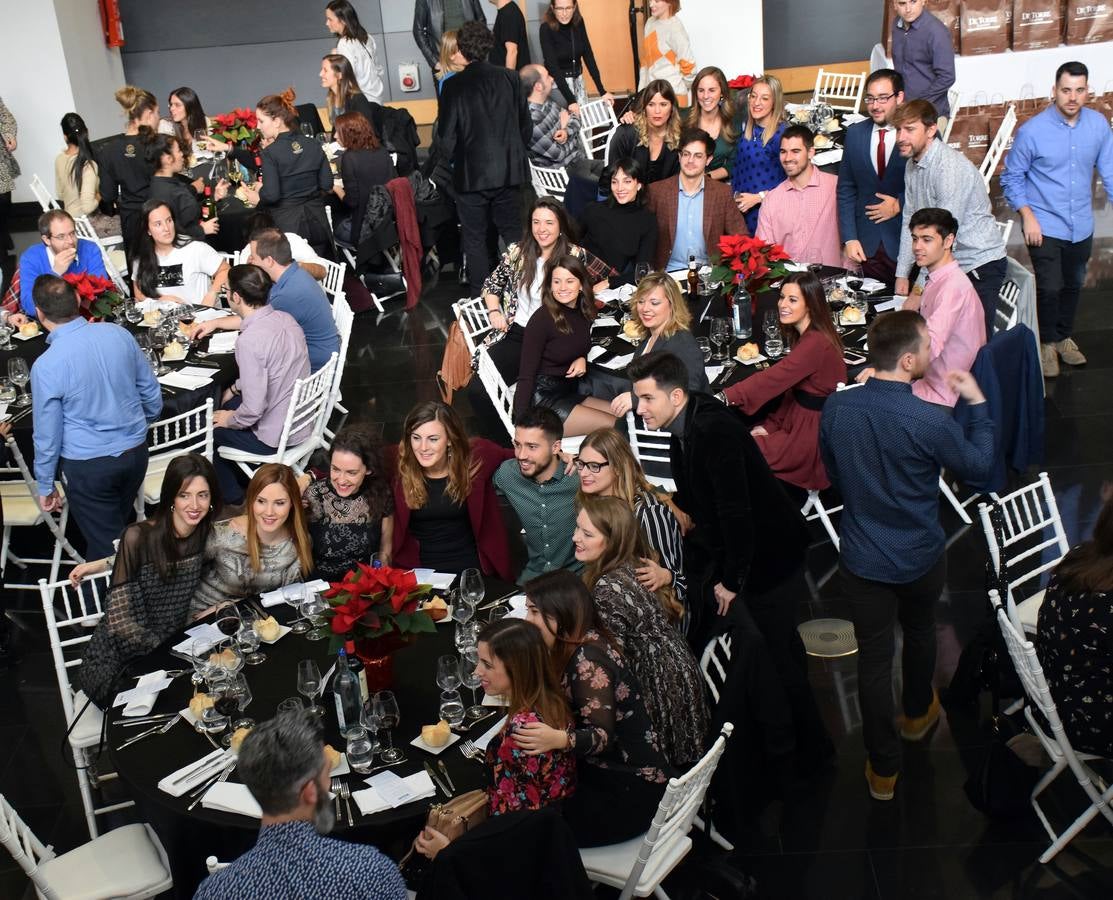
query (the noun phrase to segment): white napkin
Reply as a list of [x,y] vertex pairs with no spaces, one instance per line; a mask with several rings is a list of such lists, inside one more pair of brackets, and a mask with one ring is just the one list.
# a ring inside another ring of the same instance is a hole
[[[435,786],[426,772],[423,771],[400,779],[411,795],[404,803],[413,802],[417,800],[430,798],[435,796]],[[362,814],[368,815],[380,812],[392,808],[392,805],[383,798],[375,787],[369,787],[362,790],[353,792],[352,797],[357,803]]]
[[598,327],[617,327],[619,324],[618,320],[612,316],[602,316],[595,319],[592,325],[593,328]]
[[195,642],[205,642],[211,647],[227,637],[212,622],[203,623],[186,630],[187,637],[170,648],[174,651],[188,655],[194,647]]
[[166,670],[159,670],[142,676],[138,680],[135,688],[118,694],[114,703],[114,707],[120,705],[120,698],[125,696],[130,695],[125,701],[126,705],[123,711],[123,716],[142,716],[150,713],[157,698],[159,692],[172,682],[166,678]]
[[705,372],[709,383],[714,383],[716,379],[720,376],[725,366],[721,365],[716,365],[714,366],[705,366]]
[[808,267],[806,263],[786,262],[784,263],[786,271],[799,273],[808,271]]
[[902,296],[895,296],[890,300],[883,301],[874,305],[875,312],[880,312],[892,310],[899,310],[903,305],[907,298]]
[[214,334],[210,339],[208,352],[212,354],[227,353],[233,352],[239,332],[229,332],[225,331]]
[[624,367],[630,363],[633,358],[633,353],[617,357],[605,362],[599,364],[602,366],[611,370],[616,370]]
[[842,117],[842,121],[845,126],[848,126],[865,120],[867,117],[859,113],[845,113]]
[[204,386],[212,382],[212,377],[207,375],[203,377],[185,374],[182,372],[172,372],[158,378],[159,383],[166,386],[190,390],[194,390]]
[[636,289],[633,284],[625,284],[615,288],[608,288],[601,291],[596,294],[596,299],[603,301],[604,303],[617,301],[621,301],[632,295]]
[[[221,762],[225,765],[230,764],[234,757],[229,751],[220,749],[213,751],[200,759],[180,768],[166,776],[158,782],[159,789],[175,797],[181,796],[222,771]],[[188,776],[182,777],[187,771],[191,772]]]
[[446,573],[438,572],[432,569],[422,568],[416,568],[413,570],[419,584],[427,584],[436,589],[441,590],[449,588],[457,576],[453,573]]
[[320,579],[309,582],[290,584],[278,589],[260,594],[260,600],[262,605],[267,608],[283,605],[289,600],[297,599],[299,600],[305,596],[306,592],[321,592],[329,589],[329,583]]
[[473,744],[485,751],[490,741],[503,727],[507,720],[508,716],[503,716],[486,732],[480,737],[474,740]]
[[843,148],[835,147],[835,148],[817,153],[813,156],[813,161],[815,165],[822,166],[836,163],[841,161],[844,152]]
[[205,308],[195,312],[195,322],[202,322],[217,319],[224,318],[230,315],[229,311],[213,308]]
[[214,784],[205,794],[201,802],[202,806],[210,809],[257,818],[261,818],[261,808],[249,790],[245,785],[225,781]]
[[144,312],[148,312],[156,310],[160,310],[164,311],[177,309],[181,304],[175,301],[167,300],[160,300],[156,298],[150,298],[136,302],[136,308]]
[[605,354],[607,352],[605,347],[599,346],[593,346],[587,356],[588,361],[594,361]]
[[[861,290],[868,293],[876,292],[884,289],[887,286],[882,282],[872,278],[864,277],[862,280]],[[849,275],[838,279],[837,283],[846,290],[850,289],[847,283]]]
[[510,610],[506,617],[511,618],[525,619],[527,613],[526,602],[526,594],[519,594],[509,599]]

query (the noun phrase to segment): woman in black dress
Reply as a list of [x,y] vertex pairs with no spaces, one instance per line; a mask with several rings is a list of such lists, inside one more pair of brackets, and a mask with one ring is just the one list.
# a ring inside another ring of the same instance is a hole
[[344,56],[333,53],[323,57],[320,72],[321,85],[327,90],[327,106],[330,120],[335,131],[338,117],[347,113],[358,113],[363,115],[372,126],[376,126],[376,119],[381,117],[381,106],[368,100],[360,90],[349,60]]
[[609,167],[610,196],[607,200],[590,203],[581,216],[582,236],[581,245],[615,269],[617,273],[608,279],[608,285],[613,288],[623,284],[636,284],[636,270],[638,263],[651,267],[657,241],[657,223],[655,215],[644,206],[643,189],[645,185],[645,175],[642,166],[632,157],[623,157]]
[[350,213],[336,222],[334,231],[338,241],[353,245],[359,244],[368,201],[372,189],[384,185],[397,175],[389,152],[380,142],[369,120],[359,113],[347,112],[334,119],[335,137],[344,151],[339,163],[342,185],[334,185],[334,191]]
[[550,0],[549,8],[545,12],[539,30],[539,39],[545,67],[555,80],[557,88],[570,112],[574,115],[579,113],[579,104],[587,100],[582,71],[585,67],[602,95],[601,99],[613,103],[613,96],[605,90],[588,35],[585,22],[578,8],[578,0]]

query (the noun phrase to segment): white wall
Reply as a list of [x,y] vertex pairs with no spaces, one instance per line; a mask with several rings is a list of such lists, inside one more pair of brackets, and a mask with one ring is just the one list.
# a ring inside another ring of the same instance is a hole
[[714,65],[722,69],[728,79],[743,74],[757,74],[763,72],[763,10],[761,0],[683,0],[679,15],[687,30],[692,43],[697,68]]
[[22,172],[12,197],[15,202],[34,201],[29,185],[32,175],[37,174],[52,191],[54,158],[64,146],[59,125],[63,114],[76,110],[84,116],[93,137],[119,132],[122,123],[112,94],[124,83],[119,51],[105,48],[96,4],[82,0],[39,0],[17,4],[12,0],[4,0],[4,51],[0,56],[0,95],[18,121],[18,148],[16,153]]

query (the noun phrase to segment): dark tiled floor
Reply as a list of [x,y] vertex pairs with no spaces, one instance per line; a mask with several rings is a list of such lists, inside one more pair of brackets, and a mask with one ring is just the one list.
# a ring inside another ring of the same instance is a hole
[[[836,766],[757,816],[729,861],[756,878],[760,897],[780,900],[874,898],[1104,898],[1113,895],[1113,832],[1100,817],[1049,867],[1038,863],[1046,837],[1034,816],[994,823],[973,809],[962,790],[970,771],[979,764],[990,737],[986,708],[948,714],[925,746],[909,746],[896,799],[889,804],[871,803],[865,790],[854,659],[830,661],[811,660],[811,681],[838,750]],[[1079,317],[1078,341],[1091,360],[1086,368],[1066,372],[1048,387],[1046,461],[1071,542],[1087,537],[1100,506],[1099,489],[1113,478],[1113,413],[1107,399],[1113,392],[1113,245],[1108,215],[1099,220],[1099,239]],[[68,754],[61,753],[62,725],[56,686],[33,595],[26,594],[12,614],[25,654],[19,667],[0,673],[0,787],[43,840],[64,851],[84,839],[84,825]],[[435,374],[458,290],[450,276],[427,290],[422,306],[412,316],[363,314],[356,321],[343,395],[353,419],[379,424],[386,439],[398,439],[401,419],[415,401],[436,396]],[[945,520],[950,537],[948,585],[937,609],[939,640],[938,684],[944,687],[983,614],[984,546],[978,528],[964,528],[948,510]],[[822,587],[799,603],[798,619],[846,615],[836,580],[822,581],[837,559],[829,544],[817,543],[809,556],[809,572]],[[507,437],[474,385],[455,401],[472,432],[503,441]],[[700,837],[691,858],[671,882],[676,896],[704,876],[719,853]],[[1077,815],[1082,794],[1066,775],[1050,794],[1053,819],[1061,824]],[[6,854],[0,856],[0,898],[30,896],[24,878]],[[1027,261],[1015,229],[1010,253]]]

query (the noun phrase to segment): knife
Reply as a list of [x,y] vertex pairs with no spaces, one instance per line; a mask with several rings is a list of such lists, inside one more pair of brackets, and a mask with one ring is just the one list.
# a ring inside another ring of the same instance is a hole
[[447,787],[438,777],[435,771],[429,762],[427,760],[424,764],[424,769],[436,786],[442,790],[446,797],[451,797],[453,793]]
[[456,789],[443,760],[438,759],[437,767],[446,780],[455,794]]

